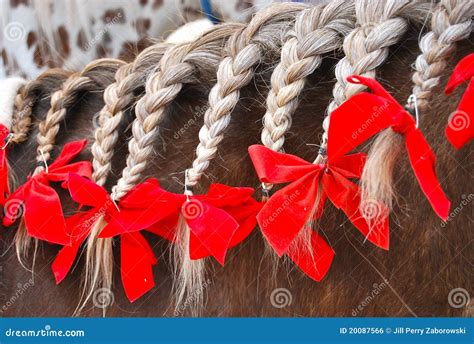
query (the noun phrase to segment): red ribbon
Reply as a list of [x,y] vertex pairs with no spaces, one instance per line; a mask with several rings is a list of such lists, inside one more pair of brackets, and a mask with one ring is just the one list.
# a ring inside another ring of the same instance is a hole
[[375,80],[359,76],[350,76],[347,80],[351,83],[364,85],[370,88],[373,93],[362,92],[352,97],[336,109],[331,115],[331,120],[328,134],[329,138],[327,151],[329,156],[340,157],[351,151],[374,135],[390,127],[397,133],[404,135],[406,148],[412,168],[421,188],[437,215],[445,221],[449,214],[450,202],[442,190],[435,171],[435,155],[421,132],[417,127],[413,117]]
[[473,79],[474,75],[474,53],[463,58],[456,66],[449,80],[445,90],[445,94],[450,94],[459,86],[469,80],[469,83],[455,113],[450,117],[448,125],[445,132],[448,140],[456,149],[459,149],[473,139],[474,135],[474,126],[472,122],[474,119],[474,83]]
[[121,277],[125,292],[130,301],[133,302],[155,286],[152,270],[152,266],[156,264],[157,260],[145,238],[139,231],[148,228],[151,224],[155,224],[166,217],[166,213],[161,210],[162,202],[155,198],[160,196],[152,192],[159,189],[158,181],[151,179],[138,185],[129,192],[116,206],[105,189],[95,183],[76,174],[71,174],[69,178],[69,188],[72,199],[80,204],[93,207],[89,210],[75,215],[67,219],[72,233],[72,244],[61,249],[54,261],[52,267],[57,283],[61,282],[66,276],[72,265],[82,244],[86,239],[96,221],[103,215],[107,225],[101,233],[100,237],[111,237],[116,234],[112,230],[116,227],[123,229],[120,234],[121,264]]
[[[44,171],[36,175],[31,177],[7,199],[23,205],[23,216],[28,233],[32,237],[56,244],[67,245],[71,245],[71,240],[70,233],[67,228],[61,205],[60,199],[56,191],[50,186],[50,182],[62,182],[62,188],[67,186],[69,173],[76,173],[90,178],[92,169],[90,162],[82,161],[74,163],[70,163],[83,149],[88,144],[86,140],[67,143],[58,157],[48,168],[48,172]],[[20,212],[14,213],[6,209],[3,221],[4,226],[9,226],[13,224],[21,214]]]
[[[176,235],[175,231],[180,214],[190,229],[190,258],[194,260],[212,256],[223,266],[227,251],[244,240],[256,225],[255,216],[260,209],[261,204],[252,198],[253,188],[231,187],[220,184],[212,184],[207,194],[201,195],[186,196],[182,194],[176,194],[160,189],[157,183],[153,199],[161,201],[155,212],[160,212],[165,215],[162,221],[150,225],[147,230],[174,242]],[[130,223],[120,226],[112,223],[104,229],[101,235],[110,236],[138,230],[138,226],[134,226]],[[150,202],[144,202],[143,206],[148,206]],[[124,202],[130,201],[125,197]]]
[[156,179],[151,178],[132,189],[115,206],[105,189],[86,179],[71,174],[69,184],[71,196],[78,204],[92,206],[90,210],[76,215],[69,219],[74,232],[72,245],[63,247],[53,264],[53,270],[58,284],[66,276],[72,265],[80,247],[90,232],[92,224],[103,214],[107,224],[98,236],[103,238],[121,235],[121,271],[122,281],[127,296],[131,303],[153,287],[152,265],[156,264],[156,259],[140,231],[146,230],[171,241],[175,240],[175,231],[180,212],[191,229],[190,252],[192,259],[199,259],[213,254],[223,265],[227,249],[236,245],[246,237],[256,224],[255,215],[259,208],[258,203],[251,198],[252,188],[231,188],[218,184],[211,186],[208,195],[191,196],[189,200],[185,196],[168,192],[162,189]]
[[256,201],[252,196],[254,189],[246,187],[232,187],[221,184],[212,184],[209,189],[207,194],[191,196],[187,200],[185,196],[180,211],[190,229],[190,257],[194,260],[212,256],[222,265],[224,265],[227,251],[241,242],[249,235],[256,225],[256,214],[260,211],[262,203]]
[[7,147],[7,142],[9,134],[9,131],[7,127],[1,124],[0,125],[0,145],[2,145],[0,148],[0,206],[4,206],[10,193],[8,182],[8,164],[6,151]]
[[[331,263],[334,254],[332,250],[316,232],[312,231],[312,244],[315,252],[321,259],[316,266],[309,256],[295,258],[293,250],[289,250],[292,243],[313,215],[315,219],[321,216],[326,198],[330,200],[337,208],[342,210],[356,227],[369,240],[378,246],[387,249],[389,237],[388,232],[388,224],[386,219],[378,223],[371,229],[359,211],[360,195],[359,187],[348,179],[359,178],[365,161],[365,155],[361,153],[340,157],[336,159],[329,158],[328,164],[313,164],[293,155],[275,152],[261,145],[254,145],[249,148],[249,153],[261,182],[277,184],[286,183],[290,184],[273,194],[256,217],[263,233],[278,255],[288,254],[302,270],[312,278],[318,281],[323,278]],[[317,209],[313,209],[317,199],[318,191],[321,196]],[[305,250],[295,250],[301,252]]]

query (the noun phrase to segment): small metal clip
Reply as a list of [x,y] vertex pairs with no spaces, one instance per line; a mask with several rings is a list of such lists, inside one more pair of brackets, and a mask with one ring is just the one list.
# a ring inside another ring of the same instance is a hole
[[[419,126],[419,114],[417,102],[417,98],[415,94],[412,94],[408,97],[407,104],[413,108],[415,113],[414,113],[416,121],[416,128],[420,127]],[[412,113],[411,111],[408,112]],[[411,109],[406,109],[409,110]]]
[[193,186],[189,185],[189,169],[186,169],[185,172],[185,177],[184,190],[184,194],[186,197],[187,201],[190,201],[190,196],[194,195],[193,194],[192,187]]
[[4,143],[4,145],[0,148],[1,150],[5,150],[7,146],[8,146],[12,139],[13,139],[14,135],[13,133],[9,133],[6,137]]
[[43,162],[46,173],[49,173],[48,165],[44,155],[43,150],[40,149],[40,153],[43,160]]
[[270,187],[269,189],[265,183],[261,183],[263,197],[267,199],[270,197]]

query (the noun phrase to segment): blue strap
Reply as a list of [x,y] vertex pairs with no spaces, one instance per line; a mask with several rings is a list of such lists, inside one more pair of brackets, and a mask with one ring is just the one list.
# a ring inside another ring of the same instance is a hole
[[203,12],[206,16],[213,24],[217,24],[221,22],[220,21],[213,13],[211,4],[209,0],[202,0],[200,1],[201,5],[201,8]]

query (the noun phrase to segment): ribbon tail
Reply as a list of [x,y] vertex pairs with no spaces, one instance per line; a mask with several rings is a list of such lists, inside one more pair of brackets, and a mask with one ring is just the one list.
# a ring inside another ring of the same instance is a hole
[[[223,210],[200,201],[196,200],[191,200],[183,204],[182,212],[187,224],[195,238],[189,239],[197,239],[206,250],[222,265],[224,265],[226,254],[233,236],[239,226],[235,219]],[[190,255],[192,260],[195,256],[193,248],[194,244],[190,245]],[[194,206],[198,210],[198,214],[192,213]]]
[[310,247],[307,247],[306,244],[302,243],[297,247],[293,247],[288,250],[287,255],[307,276],[316,281],[321,281],[327,273],[334,257],[334,252],[323,238],[313,230],[309,228],[304,229],[311,231],[310,243]]
[[410,162],[416,177],[421,188],[431,205],[433,209],[440,218],[446,221],[449,215],[450,205],[450,201],[444,193],[441,187],[435,171],[435,157],[429,145],[426,141],[422,133],[418,129],[414,129],[406,134],[406,146]]
[[157,261],[148,243],[141,233],[136,232],[122,234],[120,237],[121,245],[121,278],[126,295],[130,302],[133,302],[152,289],[155,285],[153,275],[152,266],[156,264]]
[[15,223],[17,219],[23,215],[24,209],[24,203],[25,195],[24,191],[31,181],[27,181],[26,183],[21,186],[12,193],[8,199],[8,203],[4,208],[4,216],[2,222],[5,227],[9,227]]
[[66,225],[59,197],[54,189],[48,185],[43,184],[32,178],[32,181],[24,191],[25,195],[25,208],[24,215],[25,225],[30,236],[55,244],[66,245],[70,245],[71,239],[66,230]]
[[323,186],[326,194],[336,208],[340,209],[344,212],[351,222],[364,236],[368,240],[377,246],[384,249],[388,250],[389,246],[389,227],[386,207],[382,205],[377,205],[377,216],[369,225],[368,220],[362,216],[359,207],[361,201],[360,196],[360,190],[358,186],[337,173],[329,174],[326,173],[323,177]]
[[61,283],[63,279],[67,276],[76,258],[78,252],[81,246],[89,234],[90,230],[90,226],[84,225],[89,217],[82,214],[77,214],[66,219],[66,224],[67,228],[72,228],[71,232],[72,242],[71,246],[63,246],[55,258],[52,264],[52,270],[57,284]]

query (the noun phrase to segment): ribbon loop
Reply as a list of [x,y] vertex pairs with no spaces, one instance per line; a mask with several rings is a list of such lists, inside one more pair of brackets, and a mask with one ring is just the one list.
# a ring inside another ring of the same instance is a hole
[[[9,198],[23,205],[23,215],[26,227],[29,235],[38,239],[46,241],[51,243],[63,245],[71,245],[71,241],[70,234],[67,229],[60,200],[56,191],[50,186],[50,182],[62,182],[63,188],[67,184],[70,172],[75,172],[90,179],[92,171],[91,163],[85,161],[69,164],[82,150],[87,144],[86,140],[71,142],[66,144],[56,160],[49,167],[48,172],[44,171],[36,175],[31,177],[14,193]],[[10,214],[4,217],[3,224],[6,226],[13,224],[19,214]]]

